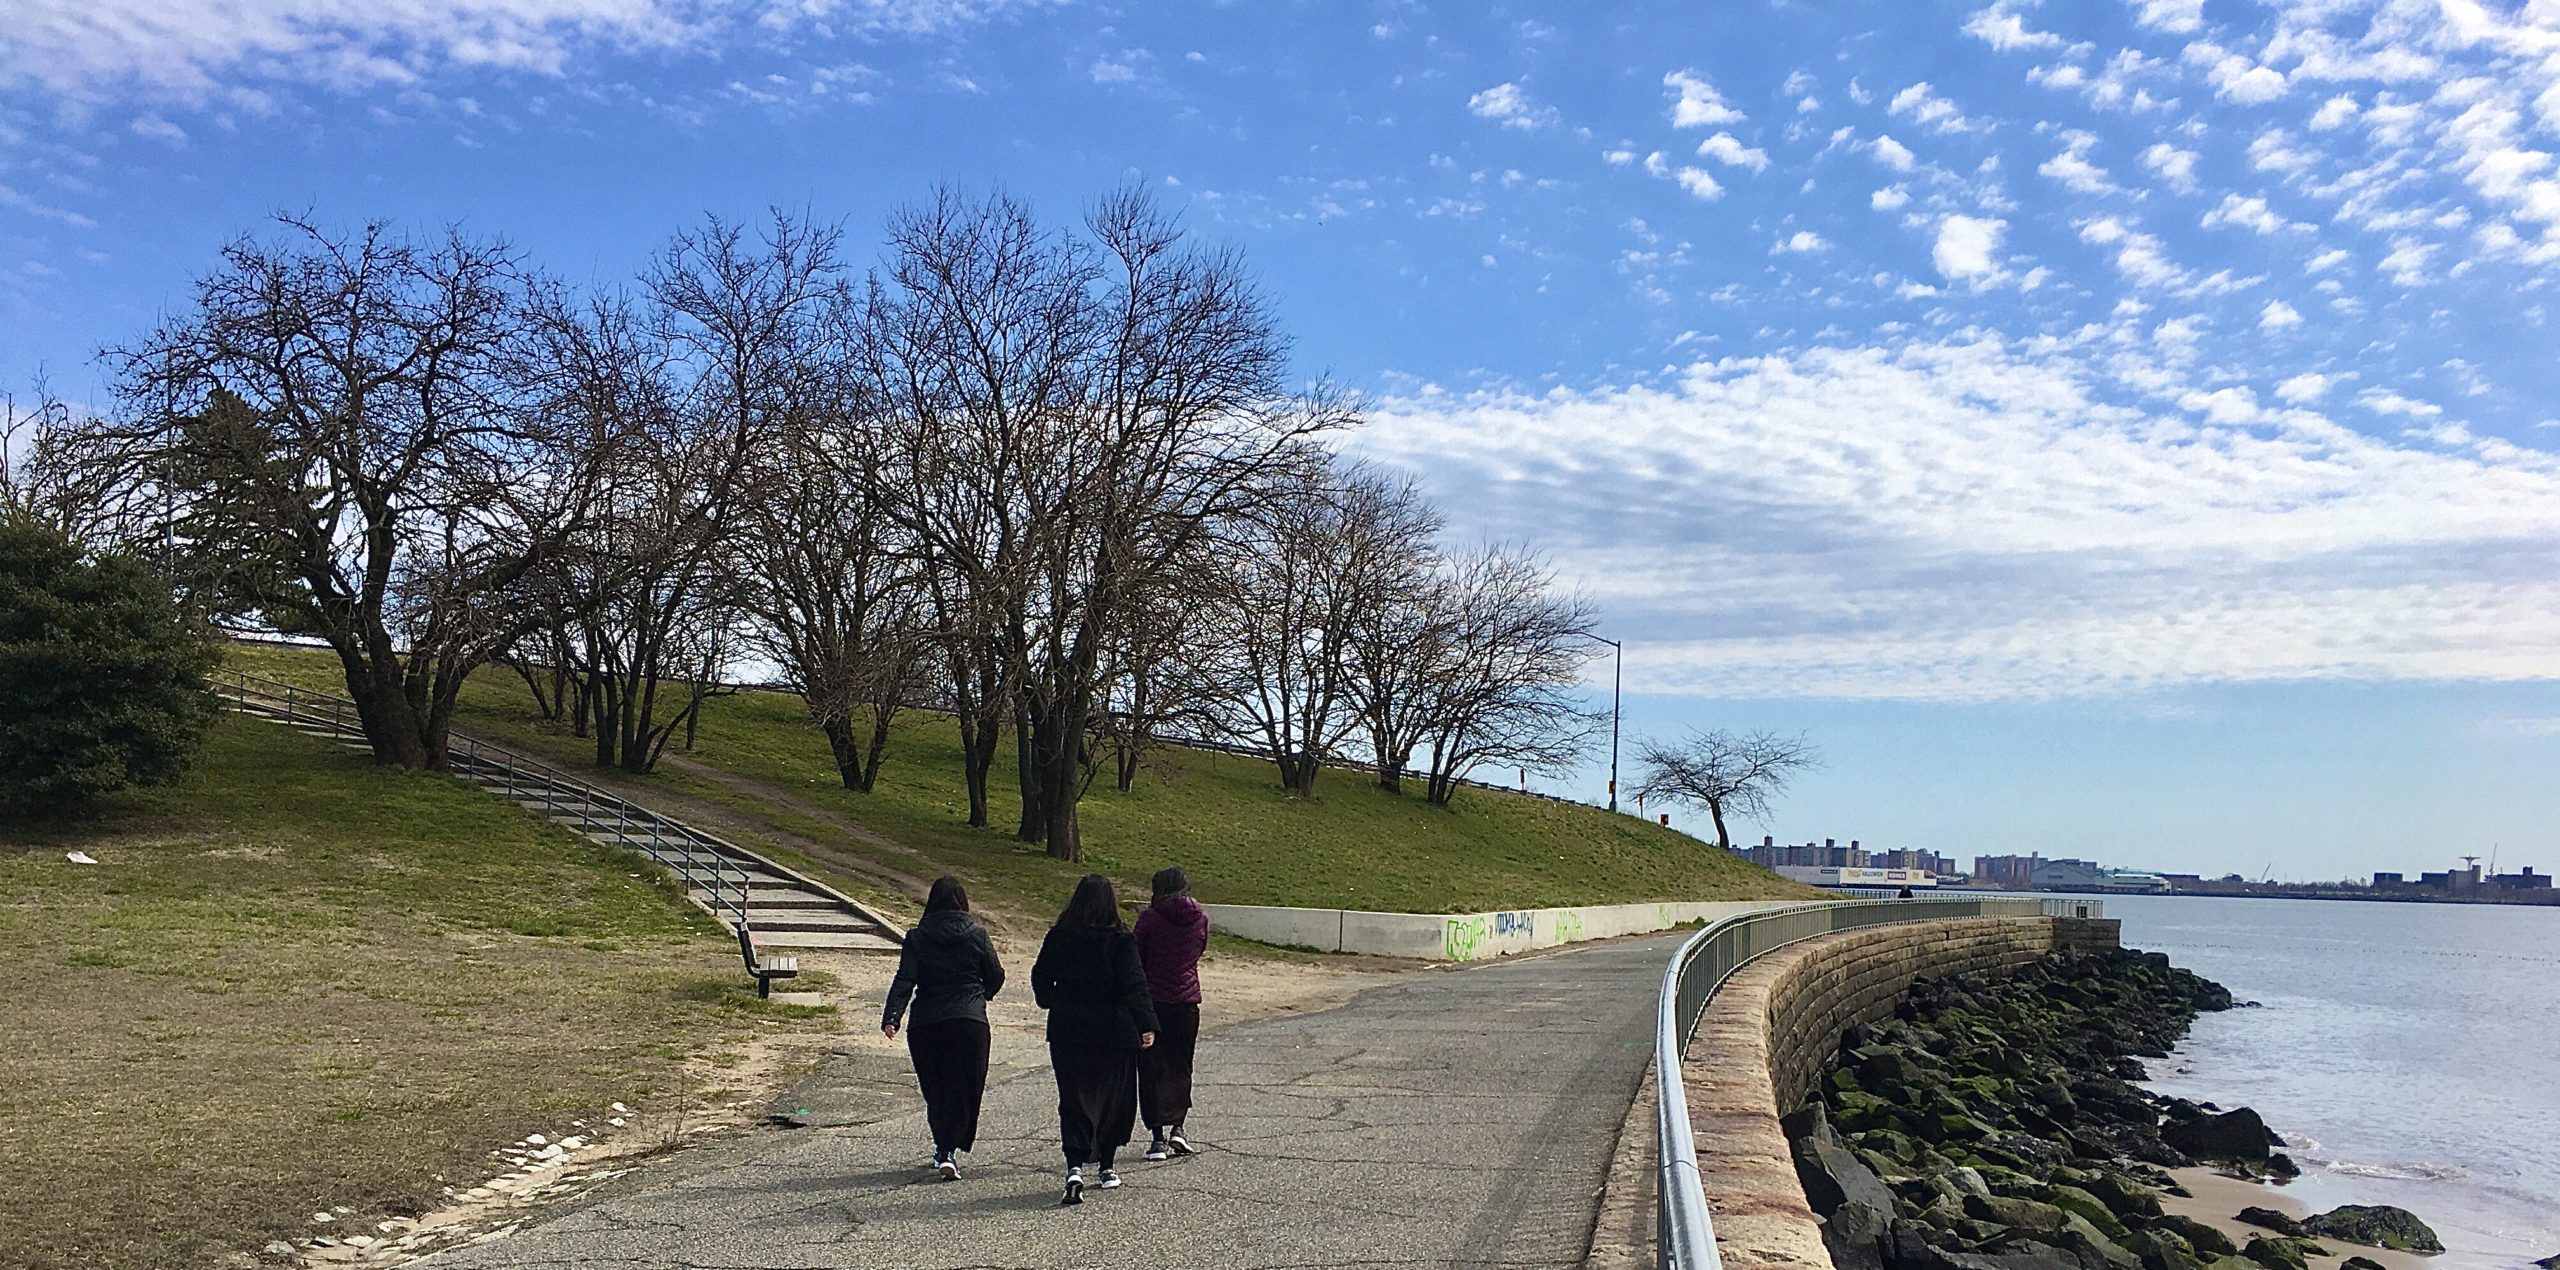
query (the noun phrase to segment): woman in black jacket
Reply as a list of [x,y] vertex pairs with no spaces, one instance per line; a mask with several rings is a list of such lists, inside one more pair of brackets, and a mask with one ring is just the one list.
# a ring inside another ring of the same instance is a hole
[[924,1100],[934,1147],[932,1167],[945,1181],[958,1178],[957,1154],[973,1149],[989,1060],[990,1037],[985,1004],[1001,990],[1005,975],[985,929],[971,916],[965,890],[957,877],[943,876],[932,884],[923,916],[905,940],[882,1016],[882,1034],[894,1041],[912,994],[914,1013],[907,1029],[908,1045]]
[[1036,1002],[1049,1011],[1047,1034],[1059,1093],[1062,1150],[1068,1165],[1062,1204],[1081,1204],[1086,1162],[1098,1166],[1097,1189],[1113,1189],[1121,1184],[1113,1166],[1117,1150],[1130,1140],[1136,1112],[1136,1067],[1139,1050],[1154,1044],[1157,1022],[1134,941],[1122,921],[1111,882],[1100,874],[1085,876],[1043,943],[1032,973]]

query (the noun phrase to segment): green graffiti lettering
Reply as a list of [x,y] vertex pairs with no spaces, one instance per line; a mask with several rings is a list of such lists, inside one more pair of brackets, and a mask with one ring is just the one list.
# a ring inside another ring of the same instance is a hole
[[1445,921],[1444,950],[1448,959],[1458,961],[1472,960],[1490,937],[1490,924],[1484,916],[1452,917]]

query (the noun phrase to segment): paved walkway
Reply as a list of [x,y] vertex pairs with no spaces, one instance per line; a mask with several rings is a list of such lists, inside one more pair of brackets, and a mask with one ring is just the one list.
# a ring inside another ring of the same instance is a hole
[[928,1145],[917,1111],[858,1128],[771,1134],[691,1153],[511,1237],[428,1259],[434,1270],[564,1266],[744,1270],[862,1267],[1005,1268],[1111,1266],[1242,1268],[1393,1266],[1574,1267],[1585,1252],[1613,1144],[1647,1062],[1655,988],[1676,934],[1398,980],[1331,1011],[1218,1028],[1202,1039],[1193,1137],[1202,1154],[1156,1165],[1124,1156],[1125,1187],[1058,1209],[1054,1087],[1044,1070],[990,1088],[979,1146],[959,1183],[923,1181]]

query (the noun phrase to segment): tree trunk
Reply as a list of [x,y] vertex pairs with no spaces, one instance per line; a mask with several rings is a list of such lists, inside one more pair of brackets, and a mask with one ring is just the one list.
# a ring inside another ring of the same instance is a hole
[[865,772],[852,721],[847,718],[829,718],[822,724],[841,783],[847,790],[869,793],[870,785]]
[[859,792],[869,793],[876,785],[877,777],[884,760],[894,714],[894,706],[874,707],[872,726],[867,752],[863,759]]
[[1711,802],[1707,805],[1716,830],[1717,847],[1730,851],[1731,848],[1729,836],[1719,803]]
[[361,726],[377,763],[423,771],[436,766],[441,746],[432,746],[401,680],[397,659],[378,655],[371,660],[346,648],[339,649],[345,681]]
[[1031,843],[1044,843],[1048,839],[1049,823],[1045,797],[1048,791],[1043,759],[1046,748],[1051,742],[1046,723],[1035,714],[1028,700],[1017,702],[1015,715],[1017,783],[1020,813],[1016,835],[1018,840]]
[[969,805],[968,825],[984,829],[990,822],[988,784],[999,736],[995,721],[985,714],[964,709],[957,714],[963,741],[964,778]]

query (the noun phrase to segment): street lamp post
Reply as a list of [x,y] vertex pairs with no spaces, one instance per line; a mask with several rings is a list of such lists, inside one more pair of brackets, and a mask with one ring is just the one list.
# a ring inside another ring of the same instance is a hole
[[1612,647],[1614,651],[1610,774],[1608,788],[1608,810],[1615,813],[1618,809],[1618,769],[1621,695],[1623,676],[1623,648],[1622,643],[1595,635],[1591,637]]

